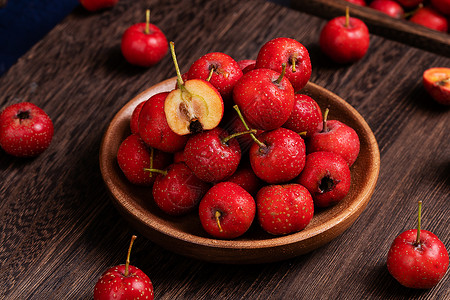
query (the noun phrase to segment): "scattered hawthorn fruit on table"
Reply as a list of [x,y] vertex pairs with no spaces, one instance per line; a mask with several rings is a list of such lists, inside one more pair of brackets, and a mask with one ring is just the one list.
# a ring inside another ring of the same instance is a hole
[[87,10],[92,12],[108,8],[115,6],[118,2],[120,0],[80,0],[81,5]]
[[167,122],[172,131],[179,135],[185,135],[200,132],[204,130],[209,130],[217,127],[222,119],[224,111],[224,105],[222,97],[218,90],[212,84],[205,80],[201,79],[197,79],[183,80],[181,74],[177,61],[174,48],[174,43],[170,41],[170,48],[177,75],[177,88],[169,93],[165,101],[164,110]]
[[150,23],[150,11],[146,10],[146,23],[138,23],[131,26],[123,33],[121,43],[121,51],[126,60],[131,64],[143,67],[149,67],[157,63],[166,55],[168,48],[168,42],[163,32],[155,25]]
[[387,267],[390,274],[402,285],[410,288],[425,289],[429,289],[437,285],[445,274],[449,264],[449,256],[444,244],[440,241],[438,237],[429,231],[421,230],[421,211],[422,201],[419,201],[418,218],[418,228],[405,231],[395,238],[389,250],[387,258]]
[[120,300],[137,299],[154,299],[153,285],[148,276],[140,269],[134,266],[130,265],[130,254],[133,243],[137,236],[133,235],[129,246],[126,263],[111,268],[105,271],[98,280],[94,288],[94,300],[105,300],[116,299]]
[[423,76],[423,85],[426,90],[436,102],[446,105],[450,105],[450,68],[441,67],[439,68],[430,68],[424,71]]
[[352,63],[357,61],[364,57],[369,47],[370,38],[368,29],[364,22],[359,19],[350,16],[348,6],[346,9],[346,15],[337,17],[327,22],[321,31],[319,40],[319,44],[322,51],[324,53],[335,62],[344,64],[348,63]]
[[19,157],[33,157],[38,155],[45,151],[49,146],[52,140],[54,132],[54,128],[53,123],[48,115],[40,108],[34,104],[29,102],[21,102],[6,107],[0,114],[0,146],[8,154]]
[[201,201],[199,207],[199,215],[201,223],[206,232],[217,238],[228,239],[236,238],[244,234],[250,227],[255,217],[256,211],[256,206],[254,198],[243,188],[236,184],[231,182],[220,182],[212,187],[206,194]]

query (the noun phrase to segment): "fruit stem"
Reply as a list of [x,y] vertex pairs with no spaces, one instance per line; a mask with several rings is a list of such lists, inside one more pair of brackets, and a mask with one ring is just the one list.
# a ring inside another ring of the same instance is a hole
[[294,72],[295,74],[296,70],[296,59],[297,58],[293,57],[291,59],[292,68],[292,72]]
[[423,3],[419,3],[416,8],[408,12],[405,12],[402,17],[404,18],[402,19],[407,19],[416,13],[419,9],[423,8]]
[[151,168],[144,168],[144,171],[153,172],[159,173],[164,175],[165,177],[168,173],[168,172],[164,170],[157,169]]
[[215,218],[220,232],[223,232],[223,230],[220,223],[220,219],[221,213],[219,211],[215,211]]
[[282,63],[282,71],[280,75],[275,82],[276,84],[280,84],[285,74],[286,70],[286,63]]
[[172,41],[168,44],[170,45],[170,49],[174,65],[176,70],[177,78],[177,84],[179,89],[183,89],[184,85],[184,81],[183,81],[179,67],[177,61],[174,46],[174,42]]
[[257,130],[255,129],[250,129],[252,130],[248,130],[240,132],[234,133],[228,136],[221,140],[222,143],[225,144],[230,140],[233,138],[246,134],[253,134],[257,132]]
[[420,244],[420,240],[421,222],[421,212],[422,202],[420,199],[418,202],[418,221],[417,234],[416,243],[415,241],[415,246],[419,246]]
[[[150,169],[153,169],[153,164],[154,152],[154,148],[152,147],[150,147]],[[149,177],[152,177],[152,172],[149,172]]]
[[208,78],[205,80],[209,82],[210,81],[215,70],[214,71],[214,67],[213,66],[210,70],[208,77]]
[[299,132],[298,135],[302,136],[306,136],[307,135],[307,131],[301,131],[303,132]]
[[[237,112],[239,117],[243,123],[243,124],[246,129],[246,130],[250,130],[250,129],[244,119],[242,114],[241,113],[239,108],[238,105],[234,105],[233,107]],[[250,135],[254,141],[258,144],[260,148],[265,148],[266,146],[265,144],[258,140],[254,134],[252,133],[250,133]]]
[[149,29],[150,25],[149,27],[150,23],[150,11],[148,8],[146,11],[146,21],[145,34],[150,34],[150,27]]
[[349,26],[349,17],[350,19],[349,12],[349,8],[350,7],[346,6],[346,10],[345,21],[345,27],[348,28]]
[[127,277],[128,277],[129,272],[130,256],[131,251],[132,247],[133,244],[135,239],[136,239],[136,235],[133,235],[131,239],[131,240],[128,251],[125,267],[125,272],[124,276]]
[[328,128],[327,130],[327,120],[329,112],[329,108],[326,108],[325,113],[324,111],[323,122],[323,127],[322,132],[327,132]]

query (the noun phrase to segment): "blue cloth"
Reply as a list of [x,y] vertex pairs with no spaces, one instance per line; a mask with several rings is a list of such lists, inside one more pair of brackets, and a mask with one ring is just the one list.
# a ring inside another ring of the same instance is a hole
[[79,0],[8,0],[6,6],[0,8],[0,76],[7,71],[10,66],[31,47],[45,35],[49,31],[72,11],[75,7],[79,5]]

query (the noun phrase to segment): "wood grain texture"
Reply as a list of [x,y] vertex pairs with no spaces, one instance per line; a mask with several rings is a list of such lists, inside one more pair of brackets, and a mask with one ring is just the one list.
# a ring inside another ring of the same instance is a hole
[[450,57],[450,36],[448,33],[436,31],[409,21],[392,18],[383,13],[368,7],[357,5],[344,0],[291,0],[291,7],[310,14],[329,19],[339,16],[345,15],[346,6],[350,8],[350,15],[363,20],[369,29],[370,33],[376,34],[395,41],[399,41],[408,45],[426,50],[431,52]]
[[415,226],[418,199],[423,201],[423,228],[435,232],[450,250],[449,214],[450,202],[450,184],[449,109],[435,104],[421,86],[421,73],[430,66],[450,66],[450,59],[373,35],[369,51],[361,61],[351,65],[335,65],[321,54],[318,45],[318,36],[326,20],[259,0],[237,1],[203,0],[152,0],[146,1],[122,0],[112,9],[93,14],[77,9],[21,58],[0,80],[0,107],[26,100],[34,102],[49,114],[55,124],[55,136],[49,149],[35,159],[17,159],[0,152],[0,268],[0,299],[91,299],[96,279],[110,266],[124,262],[130,237],[135,231],[114,208],[99,172],[99,150],[102,136],[110,120],[125,103],[148,87],[175,74],[170,57],[166,56],[158,65],[146,70],[131,66],[122,59],[119,46],[122,33],[130,25],[144,19],[144,9],[152,8],[152,19],[176,45],[178,61],[183,71],[202,54],[213,51],[222,51],[237,59],[255,58],[259,49],[265,41],[278,36],[294,37],[310,50],[313,68],[311,81],[339,95],[357,109],[374,131],[381,152],[381,172],[372,200],[357,221],[338,238],[309,254],[277,263],[255,265],[250,267],[205,263],[171,253],[138,235],[130,262],[145,271],[154,282],[156,299],[449,299],[449,273],[438,286],[428,291],[419,291],[403,288],[388,273],[385,262],[390,243],[401,232]]

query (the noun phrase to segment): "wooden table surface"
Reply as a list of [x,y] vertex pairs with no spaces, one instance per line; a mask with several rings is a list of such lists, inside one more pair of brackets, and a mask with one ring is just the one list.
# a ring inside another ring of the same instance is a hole
[[[138,234],[130,262],[147,273],[153,282],[156,299],[450,299],[449,271],[436,288],[426,291],[403,288],[391,277],[386,268],[386,256],[392,240],[401,232],[416,226],[418,199],[423,201],[423,228],[433,232],[450,248],[449,214],[450,202],[450,183],[449,110],[434,103],[421,86],[421,75],[426,68],[440,66],[450,67],[450,59],[373,35],[368,53],[360,62],[345,66],[333,64],[321,54],[318,45],[318,36],[326,20],[260,0],[239,1],[201,0],[178,1],[172,0],[148,1],[122,0],[112,9],[90,14],[79,7],[19,60],[0,80],[0,107],[23,101],[31,101],[45,110],[55,123],[55,134],[50,148],[34,159],[18,159],[0,152],[0,267],[0,299],[91,299],[96,279],[109,267],[124,262],[131,235]],[[378,141],[381,157],[381,170],[377,186],[369,205],[352,226],[336,239],[309,254],[276,263],[251,265],[228,265],[208,263],[174,254],[139,235],[117,212],[104,185],[99,169],[99,149],[103,133],[115,113],[135,95],[152,85],[175,75],[169,54],[156,66],[146,69],[131,66],[122,59],[119,46],[122,33],[131,24],[143,21],[145,8],[152,8],[152,20],[176,43],[178,62],[184,72],[195,59],[208,52],[223,51],[238,60],[254,58],[264,42],[279,36],[292,37],[303,43],[310,52],[313,68],[311,81],[333,91],[354,106],[368,122]]]

